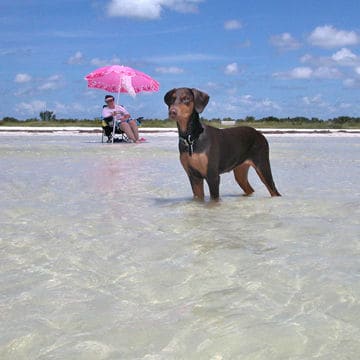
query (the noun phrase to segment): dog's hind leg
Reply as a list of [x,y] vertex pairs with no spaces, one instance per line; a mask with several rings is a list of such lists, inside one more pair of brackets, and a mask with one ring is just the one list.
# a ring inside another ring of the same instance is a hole
[[262,157],[258,157],[254,159],[253,160],[253,165],[257,173],[261,180],[267,188],[271,196],[281,196],[281,195],[276,188],[275,184],[273,180],[268,153],[267,156],[263,155]]
[[247,161],[234,168],[233,172],[236,180],[239,185],[245,193],[246,197],[254,192],[254,190],[251,186],[248,181],[248,175],[249,167],[253,164]]

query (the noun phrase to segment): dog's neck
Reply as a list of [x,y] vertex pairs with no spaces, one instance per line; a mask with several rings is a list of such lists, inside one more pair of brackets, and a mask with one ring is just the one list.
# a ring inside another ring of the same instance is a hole
[[198,140],[201,134],[204,130],[199,118],[199,114],[195,111],[194,111],[191,116],[187,124],[187,128],[185,132],[181,131],[181,130],[178,124],[177,127],[178,125],[179,142],[185,145],[190,156],[192,155],[194,148],[194,144],[196,140]]
[[181,138],[188,139],[190,134],[190,136],[192,141],[197,140],[202,132],[204,131],[204,129],[201,123],[199,118],[199,114],[195,111],[194,111],[191,116],[187,124],[186,132],[181,131],[179,125],[177,125],[178,127],[178,131],[180,139]]

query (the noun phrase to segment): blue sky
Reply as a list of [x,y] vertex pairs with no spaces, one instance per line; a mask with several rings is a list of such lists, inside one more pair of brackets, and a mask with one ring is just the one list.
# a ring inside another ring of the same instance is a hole
[[134,99],[123,93],[119,99],[134,116],[165,119],[168,111],[162,99],[166,91],[175,87],[195,87],[210,94],[210,101],[202,116],[208,118],[234,118],[274,116],[281,117],[305,116],[326,119],[344,115],[360,117],[360,29],[358,0],[322,0],[284,1],[254,0],[250,1],[180,0],[98,0],[90,1],[2,0],[0,4],[0,76],[0,119],[7,116],[23,119],[38,117],[40,111],[47,109],[55,112],[58,118],[99,118],[105,92],[87,88],[84,76],[99,67],[112,64],[122,64],[141,70],[160,82],[160,92],[151,94],[140,94]]

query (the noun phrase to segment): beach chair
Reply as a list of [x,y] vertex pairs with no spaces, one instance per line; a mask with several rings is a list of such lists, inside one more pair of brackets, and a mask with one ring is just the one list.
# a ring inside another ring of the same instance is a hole
[[[126,134],[120,127],[120,123],[116,121],[115,124],[115,128],[114,125],[114,120],[113,116],[108,116],[110,117],[102,118],[102,143],[104,143],[104,140],[106,136],[107,138],[106,142],[108,143],[119,142],[128,142],[129,140],[128,136]],[[141,126],[141,121],[144,117],[139,117],[135,119],[135,120],[138,126]],[[103,108],[107,106],[108,105],[103,105]],[[120,136],[115,136],[118,135]]]
[[[124,132],[120,129],[119,123],[115,123],[115,130],[114,132],[113,121],[113,116],[106,118],[102,118],[102,143],[107,142],[107,143],[118,142],[127,142],[128,138]],[[104,139],[107,138],[107,140]]]

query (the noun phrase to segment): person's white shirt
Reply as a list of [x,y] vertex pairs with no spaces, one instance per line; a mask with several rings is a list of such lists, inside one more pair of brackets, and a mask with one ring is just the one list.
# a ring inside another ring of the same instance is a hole
[[129,113],[123,106],[119,105],[115,105],[115,108],[110,108],[107,106],[103,108],[102,113],[103,118],[108,118],[106,117],[114,116],[113,113],[116,112],[115,119],[118,121],[123,121],[125,116],[130,115]]

